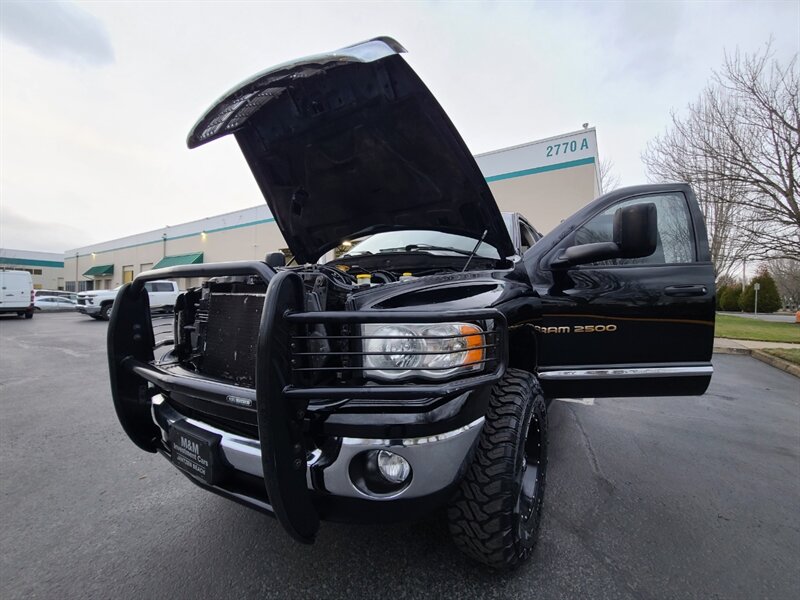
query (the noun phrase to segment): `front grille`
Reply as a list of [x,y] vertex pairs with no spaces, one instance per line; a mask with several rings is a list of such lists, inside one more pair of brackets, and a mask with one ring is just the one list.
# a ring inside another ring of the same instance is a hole
[[[381,400],[381,406],[397,399],[424,398],[425,405],[431,399],[488,384],[502,376],[507,354],[505,317],[495,309],[472,309],[435,313],[426,311],[382,310],[301,311],[293,308],[280,313],[265,341],[274,355],[269,370],[275,370],[287,399],[305,399],[316,402],[339,398],[344,399]],[[185,328],[192,331],[192,363],[199,373],[243,387],[255,389],[259,331],[266,294],[234,283],[225,289],[204,292],[198,303],[193,324]],[[445,363],[410,360],[397,367],[370,365],[369,358],[394,354],[450,356],[465,355],[454,367]],[[430,325],[433,329],[388,336],[379,326],[388,323],[399,325]],[[410,340],[419,344],[398,350],[369,345],[370,340],[389,339]],[[462,328],[441,330],[436,325],[458,323],[477,325],[481,331]],[[466,344],[454,349],[442,340],[462,340]],[[271,378],[265,385],[277,385]]]
[[214,293],[209,296],[206,311],[198,320],[197,324],[201,329],[202,340],[200,370],[207,375],[227,380],[248,387],[255,387],[255,369],[258,333],[264,302],[264,294],[232,292],[230,293]]
[[77,304],[80,305],[85,305],[86,303],[86,299],[84,298],[78,298],[77,300]]

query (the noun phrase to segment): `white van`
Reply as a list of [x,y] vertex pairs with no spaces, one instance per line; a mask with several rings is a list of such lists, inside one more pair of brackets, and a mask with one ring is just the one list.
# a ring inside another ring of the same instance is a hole
[[34,308],[34,293],[31,274],[26,271],[0,271],[0,314],[15,313],[19,316],[23,316],[27,319],[33,318]]

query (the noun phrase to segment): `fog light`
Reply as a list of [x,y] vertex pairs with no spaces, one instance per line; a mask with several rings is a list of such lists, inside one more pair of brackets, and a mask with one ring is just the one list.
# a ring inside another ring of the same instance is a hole
[[377,464],[380,474],[389,482],[395,484],[403,483],[409,476],[411,472],[411,468],[407,460],[400,455],[384,450],[380,450],[377,454]]

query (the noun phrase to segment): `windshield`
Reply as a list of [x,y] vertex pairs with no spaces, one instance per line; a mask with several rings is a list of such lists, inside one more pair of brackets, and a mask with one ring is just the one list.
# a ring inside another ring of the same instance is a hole
[[[423,252],[448,253],[446,249],[453,248],[453,254],[461,255],[472,251],[478,240],[469,237],[433,231],[421,230],[402,230],[375,234],[357,244],[344,255],[345,257],[366,254],[375,254],[391,252],[404,252],[408,251]],[[498,251],[488,244],[482,243],[476,252],[476,256],[494,259],[500,259]],[[429,246],[438,247],[430,250]]]

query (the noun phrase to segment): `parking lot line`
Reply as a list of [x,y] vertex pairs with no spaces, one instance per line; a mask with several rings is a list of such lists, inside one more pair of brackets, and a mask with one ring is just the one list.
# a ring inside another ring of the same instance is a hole
[[595,403],[595,398],[556,398],[556,400],[564,402],[573,403],[591,406]]

